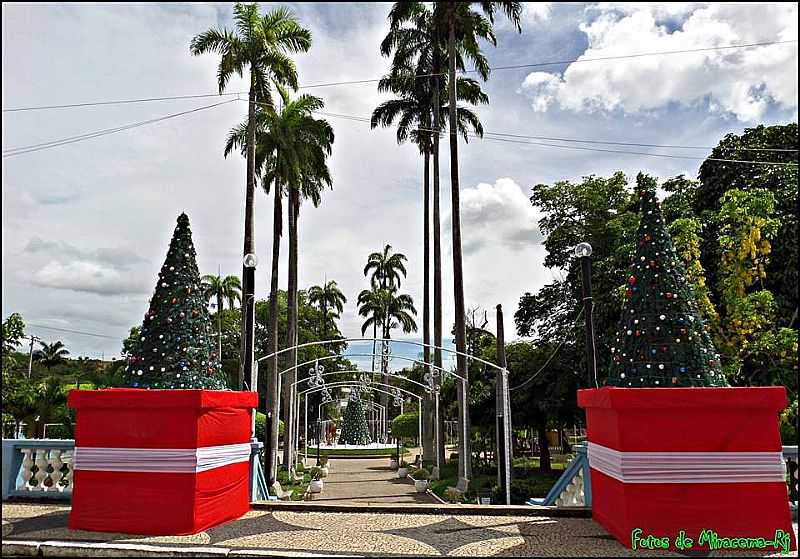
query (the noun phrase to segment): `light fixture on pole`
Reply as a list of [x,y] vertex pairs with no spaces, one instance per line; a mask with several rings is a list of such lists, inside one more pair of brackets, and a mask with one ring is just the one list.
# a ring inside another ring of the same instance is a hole
[[584,307],[584,311],[586,338],[586,352],[587,366],[589,377],[589,385],[593,384],[598,388],[595,343],[594,338],[593,317],[592,312],[593,306],[591,276],[591,262],[592,248],[590,244],[586,242],[581,242],[575,247],[574,251],[575,257],[580,259],[582,275],[582,298]]
[[254,358],[255,295],[255,271],[258,261],[256,254],[248,253],[243,258],[243,284],[242,288],[243,298],[242,318],[244,322],[242,346],[242,361],[240,369],[239,390],[243,390],[245,382],[252,389],[257,389],[253,386],[252,377]]

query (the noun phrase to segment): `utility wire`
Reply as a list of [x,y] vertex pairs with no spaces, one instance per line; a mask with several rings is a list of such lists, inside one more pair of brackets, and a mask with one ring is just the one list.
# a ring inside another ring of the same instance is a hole
[[[531,382],[541,373],[542,373],[559,352],[561,348],[571,336],[567,334],[561,341],[543,365],[532,375],[527,379],[518,385],[509,389],[510,392],[522,388]],[[573,323],[573,327],[576,326],[583,313],[584,309],[581,308]]]
[[[542,142],[517,140],[512,138],[495,137],[489,132],[485,132],[482,137],[472,133],[468,134],[469,137],[486,140],[528,145],[587,151],[647,156],[654,157],[677,159],[705,161],[762,165],[791,166],[797,167],[797,163],[787,162],[758,161],[707,157],[646,152],[625,150],[609,149],[597,147],[579,146],[554,144]],[[369,118],[343,114],[315,111],[317,114],[359,122],[368,123],[372,122]],[[426,128],[416,128],[417,131],[435,133],[436,129]],[[634,144],[629,144],[647,146],[644,144]]]
[[[575,63],[594,62],[653,56],[682,54],[763,46],[794,43],[799,40],[790,40],[763,42],[723,46],[705,47],[701,48],[651,52],[583,59],[577,58],[568,60],[541,62],[517,65],[490,67],[490,71],[540,67]],[[5,108],[1,112],[16,112],[42,110],[87,107],[91,106],[125,104],[158,101],[187,99],[209,97],[221,95],[247,95],[249,92],[232,92],[228,93],[173,96],[109,101],[88,102],[69,104]],[[299,89],[306,89],[337,86],[376,83],[386,78],[380,78],[342,81],[300,85]],[[442,73],[428,73],[415,75],[416,79],[447,75]],[[461,73],[474,73],[478,71],[474,69],[458,72]]]
[[117,127],[100,130],[32,145],[10,148],[3,151],[2,157],[5,158],[34,152],[70,144],[148,125],[208,109],[236,101],[236,98],[225,101],[188,110],[143,121],[132,123]]
[[76,330],[33,324],[28,323],[27,326],[44,329],[64,332],[77,334],[96,337],[112,339],[119,340],[119,337],[87,332],[80,331]]
[[146,98],[88,102],[69,104],[20,107],[2,109],[2,112],[18,112],[44,110],[72,108],[80,108],[94,106],[130,104],[159,101],[193,99],[224,96],[237,96],[243,94],[247,96],[248,92],[230,92],[228,93],[215,93],[191,95],[167,96]]

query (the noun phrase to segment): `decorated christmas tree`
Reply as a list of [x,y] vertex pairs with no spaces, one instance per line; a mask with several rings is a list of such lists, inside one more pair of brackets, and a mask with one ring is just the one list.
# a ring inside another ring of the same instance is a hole
[[209,322],[207,303],[200,286],[200,280],[188,217],[182,213],[178,219],[165,261],[158,276],[158,281],[142,324],[140,337],[126,367],[126,378],[128,386],[140,388],[171,389],[225,389],[226,385]]
[[686,280],[683,262],[676,253],[661,213],[660,205],[655,196],[656,180],[640,173],[637,179],[637,189],[640,200],[640,222],[637,234],[637,247],[631,263],[622,315],[611,351],[612,361],[607,384],[622,387],[714,387],[728,386],[720,365],[720,360],[702,320],[693,290]]
[[371,443],[365,412],[362,401],[357,390],[352,390],[342,421],[342,429],[338,443],[343,444],[366,445]]

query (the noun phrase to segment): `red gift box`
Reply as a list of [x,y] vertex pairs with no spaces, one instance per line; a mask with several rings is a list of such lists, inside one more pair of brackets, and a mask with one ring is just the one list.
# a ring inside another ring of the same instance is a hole
[[666,542],[671,550],[709,551],[713,548],[756,552],[762,543],[770,550],[798,549],[792,527],[778,422],[779,413],[788,404],[784,387],[741,388],[604,388],[578,391],[578,405],[586,410],[589,462],[591,470],[592,517],[628,548],[662,547]]
[[177,535],[192,534],[241,516],[249,510],[249,467],[251,432],[251,410],[257,406],[257,393],[202,390],[105,389],[101,390],[72,390],[68,398],[68,405],[76,410],[74,485],[69,525],[71,529],[153,535]]

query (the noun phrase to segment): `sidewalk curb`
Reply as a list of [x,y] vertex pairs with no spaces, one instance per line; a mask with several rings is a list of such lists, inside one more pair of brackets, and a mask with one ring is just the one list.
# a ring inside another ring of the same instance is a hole
[[9,540],[2,541],[2,556],[47,557],[148,557],[158,558],[207,557],[213,558],[226,557],[260,557],[283,558],[314,557],[359,558],[361,555],[299,553],[288,550],[234,549],[223,547],[201,546],[162,546],[156,545],[96,542],[38,541]]
[[251,503],[251,510],[306,512],[372,513],[401,514],[419,514],[489,516],[520,516],[586,518],[591,518],[591,509],[579,507],[557,507],[522,505],[510,505],[438,504],[420,504],[394,503],[390,505],[378,504],[337,504],[316,502],[286,501],[259,501]]

